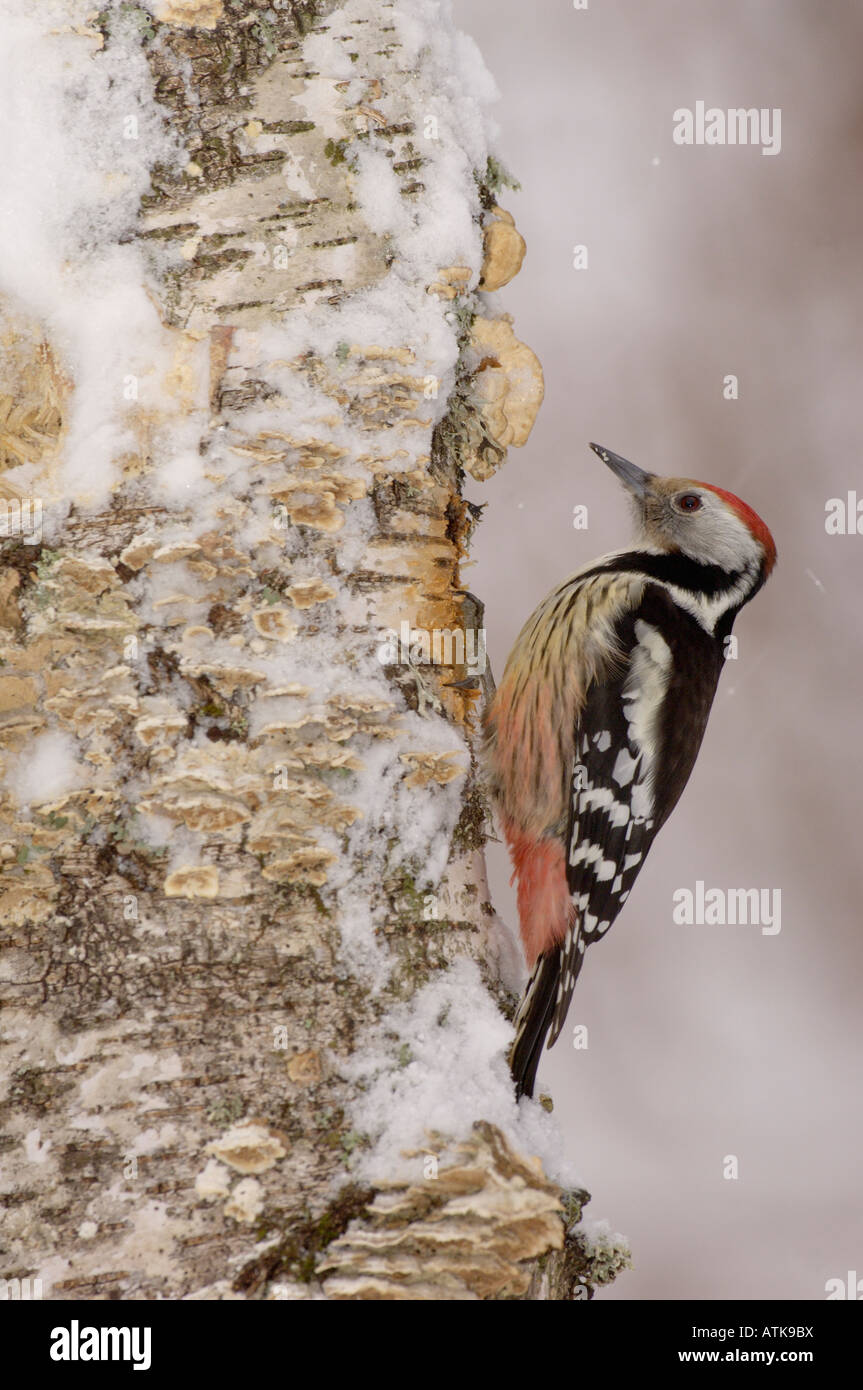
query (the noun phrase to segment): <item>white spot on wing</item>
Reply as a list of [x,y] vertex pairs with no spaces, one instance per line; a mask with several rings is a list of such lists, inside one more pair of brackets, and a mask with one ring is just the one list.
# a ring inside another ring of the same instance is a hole
[[600,881],[605,881],[613,876],[617,867],[616,862],[604,858],[602,846],[595,845],[588,842],[574,846],[570,856],[570,865],[574,866],[580,863],[587,865],[596,865],[593,876]]
[[604,787],[591,787],[582,791],[579,806],[580,811],[590,808],[603,810],[607,812],[611,826],[616,827],[624,825],[630,817],[630,809],[626,803],[616,800],[611,789]]
[[631,808],[633,816],[646,819],[649,815],[653,808],[653,798],[650,789],[646,783],[640,782],[633,785],[631,796]]
[[634,626],[637,642],[632,651],[629,672],[624,683],[622,695],[630,740],[650,763],[655,752],[657,716],[667,689],[672,659],[671,650],[658,629],[638,618]]
[[613,779],[621,786],[626,786],[631,782],[637,765],[637,760],[631,755],[627,749],[620,749],[612,773]]

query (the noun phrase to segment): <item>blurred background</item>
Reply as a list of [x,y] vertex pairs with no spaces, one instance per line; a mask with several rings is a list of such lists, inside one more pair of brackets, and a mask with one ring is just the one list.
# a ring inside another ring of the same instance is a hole
[[[861,715],[863,534],[827,535],[826,503],[863,488],[860,450],[863,184],[863,7],[853,0],[594,0],[582,11],[567,0],[453,0],[457,24],[476,40],[499,87],[497,153],[523,186],[500,197],[528,243],[523,271],[495,300],[543,362],[547,396],[531,438],[487,485],[470,484],[471,500],[489,502],[465,579],[485,600],[491,666],[499,674],[518,630],[538,601],[568,573],[629,539],[629,511],[619,486],[586,445],[594,439],[648,469],[711,481],[739,494],[765,518],[778,544],[779,564],[767,587],[737,620],[738,660],[727,663],[695,773],[610,934],[588,954],[565,1032],[540,1071],[593,1201],[587,1212],[630,1237],[636,1265],[600,1298],[825,1298],[825,1283],[863,1269],[861,1065],[863,1038]],[[758,146],[677,146],[672,139],[674,110],[707,106],[781,108],[781,152],[767,157]],[[758,926],[675,926],[672,894],[699,881],[708,887],[780,890],[781,933],[763,936]],[[489,860],[496,907],[513,924],[517,919],[505,849],[492,845]],[[572,1050],[573,1024],[588,1025],[589,1048]],[[573,530],[573,508],[587,505],[589,529]],[[737,376],[739,399],[723,399],[724,378]],[[587,247],[588,269],[573,269],[573,247]],[[723,1177],[733,1154],[739,1177]]]

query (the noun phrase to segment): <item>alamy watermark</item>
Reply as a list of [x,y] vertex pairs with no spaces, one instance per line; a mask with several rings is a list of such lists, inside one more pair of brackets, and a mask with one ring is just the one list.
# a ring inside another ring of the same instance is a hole
[[825,504],[825,530],[828,535],[863,535],[863,496],[859,497],[856,491],[849,490],[845,498],[830,498]]
[[49,1355],[53,1361],[120,1361],[131,1362],[134,1370],[148,1370],[151,1364],[151,1327],[123,1326],[106,1327],[82,1326],[77,1319],[73,1319],[68,1327],[60,1325],[52,1329]]
[[832,1278],[827,1280],[824,1287],[827,1300],[863,1301],[863,1277],[858,1277],[857,1270],[849,1270],[845,1278]]
[[0,498],[0,540],[15,536],[20,536],[24,544],[33,545],[40,544],[42,539],[42,499],[25,497],[9,499]]
[[382,665],[439,665],[447,667],[465,667],[473,674],[483,674],[486,669],[486,633],[484,628],[428,629],[414,628],[406,621],[402,621],[398,632],[394,629],[384,630],[382,643],[378,648],[378,659]]
[[680,888],[673,891],[673,921],[679,925],[760,925],[762,935],[777,935],[781,930],[781,890],[764,888],[706,888],[704,881],[697,880],[694,889]]
[[679,145],[760,145],[762,155],[777,155],[781,150],[781,108],[734,108],[726,110],[707,106],[700,100],[695,102],[695,108],[678,108],[673,113],[673,141]]
[[0,1301],[40,1301],[43,1297],[43,1281],[39,1278],[19,1278],[0,1278]]

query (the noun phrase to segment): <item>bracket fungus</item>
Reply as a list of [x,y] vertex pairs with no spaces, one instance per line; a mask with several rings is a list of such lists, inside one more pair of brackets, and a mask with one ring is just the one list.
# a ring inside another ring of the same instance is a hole
[[489,220],[484,230],[484,256],[479,285],[480,289],[489,292],[496,291],[508,283],[520,270],[526,251],[526,243],[517,230],[512,215],[496,205],[491,211]]

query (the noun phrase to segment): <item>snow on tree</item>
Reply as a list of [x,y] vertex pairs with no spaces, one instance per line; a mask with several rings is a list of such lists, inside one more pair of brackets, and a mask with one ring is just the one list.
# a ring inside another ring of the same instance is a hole
[[148,0],[140,4],[9,0],[0,23],[5,216],[0,225],[0,833],[3,1031],[4,1277],[41,1279],[47,1297],[583,1297],[627,1260],[621,1239],[577,1223],[583,1198],[553,1121],[539,1105],[515,1105],[505,1060],[513,1001],[512,943],[489,904],[482,854],[488,820],[477,756],[482,656],[460,573],[476,519],[461,490],[465,471],[481,482],[526,438],[542,398],[542,370],[494,296],[519,268],[525,245],[498,200],[503,174],[490,152],[486,108],[497,93],[479,54],[439,1]]

